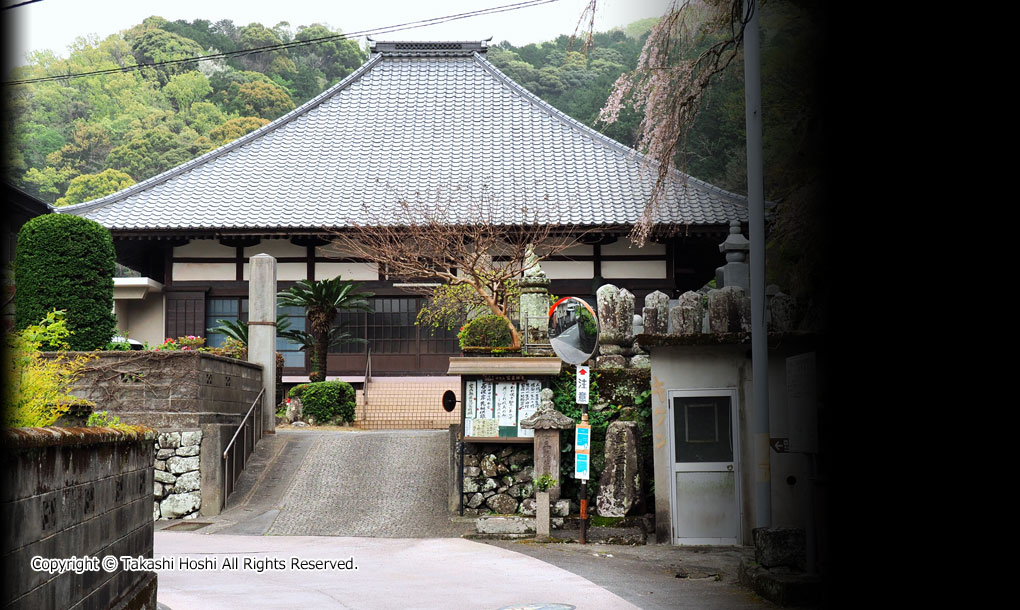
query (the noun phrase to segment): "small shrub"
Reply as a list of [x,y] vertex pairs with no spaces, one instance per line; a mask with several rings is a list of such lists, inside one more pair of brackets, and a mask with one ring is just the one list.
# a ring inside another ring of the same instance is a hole
[[552,478],[547,472],[534,480],[536,490],[542,492],[547,492],[551,487],[556,486],[557,480]]
[[43,427],[51,425],[74,405],[93,405],[89,401],[70,395],[71,387],[82,375],[87,363],[94,355],[57,356],[52,358],[43,358],[39,350],[42,345],[52,346],[51,349],[66,349],[67,345],[65,341],[71,333],[67,328],[62,311],[51,311],[38,323],[7,335],[7,349],[4,353],[4,372],[8,377],[3,385],[4,425],[12,427]]
[[304,414],[315,418],[317,423],[325,423],[337,417],[344,422],[353,422],[355,411],[355,392],[352,386],[346,382],[336,381],[318,382],[306,384],[300,395],[302,401]]
[[121,425],[118,416],[109,416],[107,411],[101,411],[99,412],[94,412],[90,414],[86,423],[87,427],[117,427]]
[[307,388],[309,384],[298,384],[291,388],[288,392],[287,396],[290,398],[294,398],[301,399],[303,391]]
[[[66,342],[72,351],[89,351],[103,348],[116,333],[116,319],[113,313],[113,278],[115,267],[115,251],[109,231],[97,222],[68,214],[49,214],[30,219],[19,231],[15,273],[15,329],[21,330],[35,324],[53,309],[66,310],[67,328],[71,333]],[[42,344],[44,349],[54,349],[51,345]]]
[[236,359],[247,360],[247,346],[243,343],[228,336],[220,347],[202,347],[201,350],[214,355]]
[[461,348],[472,347],[509,347],[512,342],[512,335],[507,320],[497,315],[486,315],[475,318],[462,327],[458,335]]
[[154,349],[158,351],[195,351],[204,350],[205,339],[197,336],[190,335],[176,338],[166,338],[164,343]]

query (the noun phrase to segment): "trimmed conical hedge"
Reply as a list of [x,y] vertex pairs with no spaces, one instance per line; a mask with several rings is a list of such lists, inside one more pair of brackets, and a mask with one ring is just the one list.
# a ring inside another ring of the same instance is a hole
[[17,253],[15,267],[15,327],[18,331],[38,322],[52,309],[66,310],[67,328],[74,333],[66,340],[72,350],[91,350],[104,347],[116,333],[116,319],[113,313],[113,276],[115,268],[115,252],[110,232],[99,223],[77,216],[53,213],[33,218],[24,224],[18,235]]

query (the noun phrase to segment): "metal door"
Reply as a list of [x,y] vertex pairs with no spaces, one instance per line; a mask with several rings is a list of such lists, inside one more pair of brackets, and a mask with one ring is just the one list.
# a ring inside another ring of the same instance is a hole
[[729,545],[738,543],[740,527],[737,428],[736,389],[713,390],[674,390],[669,392],[669,412],[671,468],[671,497],[673,520],[673,544]]

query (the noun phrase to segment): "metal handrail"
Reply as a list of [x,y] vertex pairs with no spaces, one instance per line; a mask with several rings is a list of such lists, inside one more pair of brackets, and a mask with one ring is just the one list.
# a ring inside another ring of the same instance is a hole
[[363,421],[366,421],[367,417],[368,393],[368,386],[371,376],[371,347],[367,348],[366,368],[363,387]]
[[[223,452],[222,457],[224,464],[223,502],[226,503],[227,498],[233,487],[233,471],[228,460],[228,455],[234,447],[234,444],[242,430],[247,424],[248,419],[260,404],[265,392],[264,386],[257,395],[248,411],[242,419],[237,429]],[[252,433],[252,451],[261,437],[262,426],[253,418]],[[246,465],[247,452],[247,435],[241,438],[244,445],[242,452],[242,461],[241,470],[243,471]]]
[[223,453],[224,460],[227,456],[227,454],[235,441],[242,428],[264,394],[266,388],[262,388],[238,427]]

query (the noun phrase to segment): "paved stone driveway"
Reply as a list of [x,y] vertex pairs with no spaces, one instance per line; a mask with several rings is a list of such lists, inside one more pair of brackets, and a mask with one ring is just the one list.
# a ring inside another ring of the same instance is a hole
[[464,524],[451,524],[448,513],[449,436],[447,431],[367,431],[355,433],[321,434],[308,452],[285,497],[278,516],[269,530],[268,535],[308,535],[416,538],[458,536],[465,531]]

